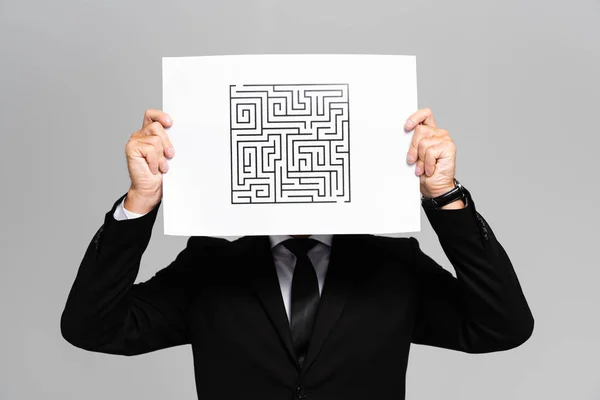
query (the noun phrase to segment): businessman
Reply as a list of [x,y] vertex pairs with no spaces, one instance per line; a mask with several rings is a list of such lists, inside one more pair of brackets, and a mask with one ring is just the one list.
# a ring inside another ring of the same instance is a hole
[[141,130],[131,135],[125,150],[131,183],[128,193],[116,201],[87,249],[70,292],[61,319],[62,336],[76,347],[97,352],[125,355],[137,355],[187,343],[192,347],[198,399],[229,399],[403,399],[410,343],[416,343],[471,353],[493,352],[511,349],[525,342],[533,331],[533,319],[511,262],[485,219],[476,210],[470,192],[455,179],[456,148],[446,130],[438,128],[430,109],[415,111],[399,134],[413,133],[406,163],[416,164],[415,173],[419,175],[423,209],[456,273],[456,279],[422,251],[416,238],[390,238],[368,235],[246,236],[235,241],[205,237],[191,237],[177,259],[146,282],[134,284],[162,197],[162,175],[168,171],[168,160],[176,156],[166,131],[174,122],[160,110],[147,110]]

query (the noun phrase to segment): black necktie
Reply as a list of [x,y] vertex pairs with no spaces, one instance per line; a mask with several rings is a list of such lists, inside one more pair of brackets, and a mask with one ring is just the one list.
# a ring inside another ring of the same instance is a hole
[[301,368],[305,358],[320,298],[317,275],[313,266],[307,255],[308,251],[318,243],[316,240],[305,238],[300,239],[289,239],[282,243],[287,248],[295,255],[297,259],[293,276],[291,292],[291,325],[292,337],[298,361]]

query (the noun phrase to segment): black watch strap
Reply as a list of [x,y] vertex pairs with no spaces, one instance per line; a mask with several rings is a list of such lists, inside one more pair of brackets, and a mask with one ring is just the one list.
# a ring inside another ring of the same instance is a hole
[[421,195],[422,204],[424,208],[433,209],[438,209],[446,205],[458,200],[463,199],[466,207],[466,201],[467,197],[466,194],[466,190],[460,183],[457,179],[454,179],[455,184],[455,188],[441,195],[434,198],[427,198]]

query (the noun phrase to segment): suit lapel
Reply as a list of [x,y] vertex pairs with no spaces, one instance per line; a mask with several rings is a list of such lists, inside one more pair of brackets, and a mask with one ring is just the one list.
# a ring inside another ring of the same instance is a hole
[[[305,361],[302,370],[303,374],[313,364],[343,311],[358,278],[359,267],[364,264],[364,242],[351,235],[334,235],[328,268],[314,327]],[[251,264],[249,269],[251,286],[254,293],[261,303],[272,324],[275,328],[292,361],[298,365],[289,324],[273,259],[269,236],[248,237],[246,254],[250,255]]]
[[335,235],[333,239],[329,264],[313,331],[303,369],[305,373],[315,361],[325,342],[339,318],[355,285],[358,269],[363,262],[358,251],[360,243],[356,243],[355,236],[347,236]]
[[275,328],[283,344],[294,363],[297,364],[290,327],[282,297],[278,278],[273,259],[270,241],[268,236],[251,237],[251,242],[249,248],[252,255],[250,269],[250,282],[254,293],[261,303],[272,324]]

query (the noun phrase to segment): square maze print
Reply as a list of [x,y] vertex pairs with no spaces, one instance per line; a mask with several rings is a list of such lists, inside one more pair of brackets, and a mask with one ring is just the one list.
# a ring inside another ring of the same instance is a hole
[[246,84],[230,86],[231,179],[231,204],[315,203],[327,203],[350,202],[349,84]]

